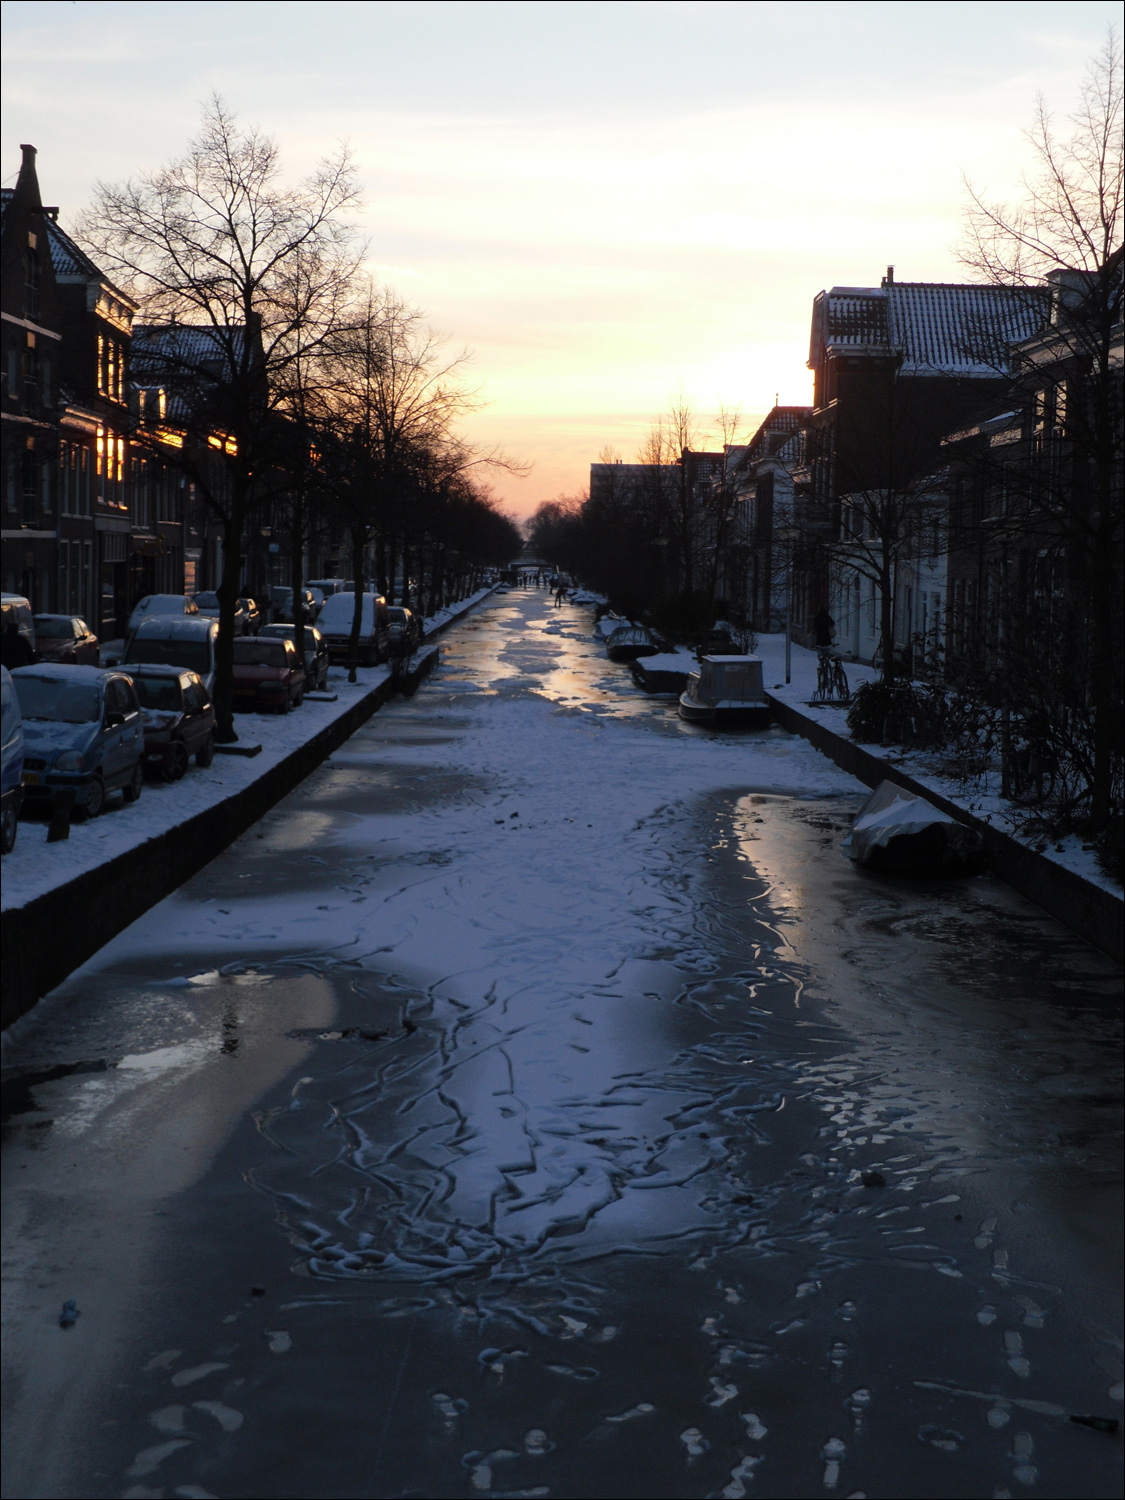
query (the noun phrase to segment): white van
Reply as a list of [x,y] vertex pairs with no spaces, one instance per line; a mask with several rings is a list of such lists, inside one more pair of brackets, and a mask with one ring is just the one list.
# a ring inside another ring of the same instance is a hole
[[[317,627],[327,644],[331,661],[344,663],[348,662],[355,601],[354,594],[338,593],[327,598],[317,621]],[[388,614],[385,601],[381,595],[363,594],[359,641],[359,663],[366,666],[376,665],[386,657],[388,640]]]
[[174,616],[154,616],[143,619],[128,637],[120,666],[127,673],[131,667],[153,664],[165,664],[191,670],[202,678],[209,696],[213,699],[219,626],[217,621],[207,616],[178,618]]

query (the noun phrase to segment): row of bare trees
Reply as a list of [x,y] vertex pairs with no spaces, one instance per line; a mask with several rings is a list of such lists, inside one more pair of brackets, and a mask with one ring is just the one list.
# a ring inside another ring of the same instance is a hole
[[357,597],[353,633],[353,672],[368,554],[374,546],[379,586],[420,578],[427,605],[441,602],[446,586],[489,563],[504,562],[522,545],[517,528],[494,508],[476,476],[489,465],[508,463],[499,453],[475,453],[457,434],[457,421],[475,402],[464,378],[465,355],[448,356],[419,313],[365,277],[353,220],[361,200],[354,165],[343,148],[295,185],[285,179],[276,143],[257,129],[243,127],[216,96],[205,110],[201,128],[181,159],[123,184],[100,184],[78,231],[100,266],[139,304],[134,330],[132,380],[139,393],[132,439],[191,478],[221,536],[220,631],[215,701],[219,740],[234,740],[232,685],[234,624],[250,527],[267,516],[287,539],[293,570],[295,624],[303,636],[302,556],[311,538],[326,530],[346,538]]

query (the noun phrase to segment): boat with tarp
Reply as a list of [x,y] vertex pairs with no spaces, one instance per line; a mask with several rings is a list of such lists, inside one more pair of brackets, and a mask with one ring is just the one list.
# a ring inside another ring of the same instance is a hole
[[893,873],[929,875],[961,875],[981,870],[986,862],[983,840],[979,831],[958,821],[917,794],[888,780],[883,780],[861,808],[843,842],[844,852],[856,862]]

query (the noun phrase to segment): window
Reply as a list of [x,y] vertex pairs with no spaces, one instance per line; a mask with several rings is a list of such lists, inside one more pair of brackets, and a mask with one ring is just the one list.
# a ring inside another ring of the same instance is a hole
[[40,298],[41,272],[36,235],[28,233],[29,241],[25,265],[25,316],[33,320],[38,318],[40,313]]

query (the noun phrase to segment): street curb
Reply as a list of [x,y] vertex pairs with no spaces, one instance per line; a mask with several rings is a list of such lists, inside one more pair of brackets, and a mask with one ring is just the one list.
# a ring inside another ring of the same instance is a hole
[[920,796],[960,822],[979,831],[984,841],[991,871],[1087,941],[1118,962],[1125,962],[1125,901],[1049,859],[899,769],[895,765],[801,713],[796,707],[766,692],[777,721],[784,729],[799,735],[843,769],[871,788],[887,779]]
[[396,693],[411,695],[439,661],[439,649],[434,639],[490,596],[486,595],[428,633],[405,679],[382,681],[333,722],[244,789],[170,829],[20,906],[0,912],[0,942],[4,959],[0,975],[0,1030],[8,1027],[125,928],[197,873],[298,785]]

